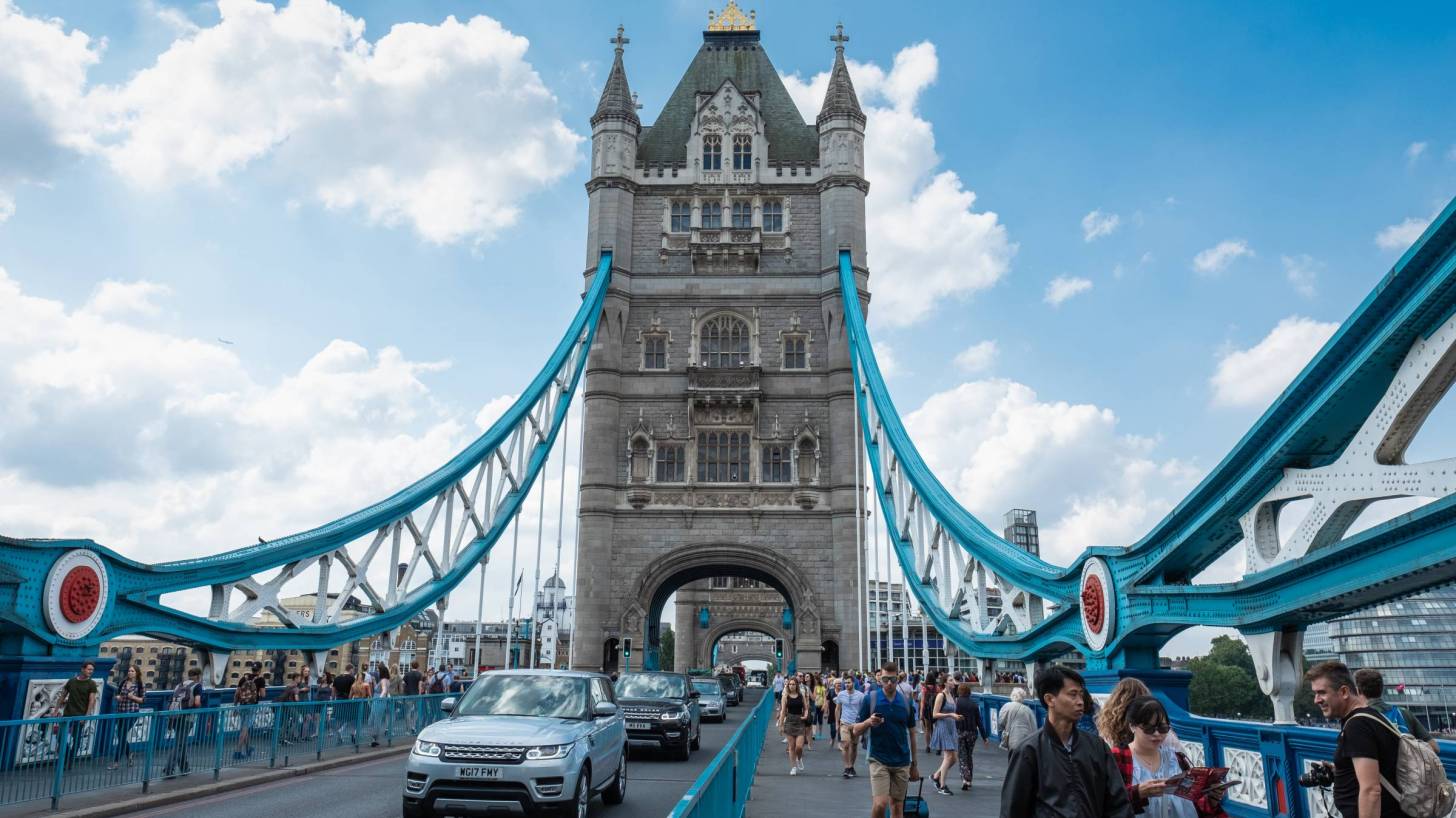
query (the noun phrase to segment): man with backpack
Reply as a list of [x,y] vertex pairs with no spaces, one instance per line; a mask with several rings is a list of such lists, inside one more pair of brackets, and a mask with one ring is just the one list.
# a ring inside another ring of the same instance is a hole
[[898,689],[899,669],[895,662],[885,662],[878,677],[880,687],[865,697],[861,704],[858,720],[852,727],[853,737],[868,734],[870,738],[869,761],[873,815],[882,816],[889,807],[894,818],[903,818],[909,781],[920,779],[915,753],[915,734],[916,716],[913,700]]
[[1382,698],[1384,689],[1383,676],[1379,671],[1371,668],[1362,668],[1354,673],[1356,687],[1360,694],[1365,697],[1370,708],[1382,714],[1402,733],[1408,733],[1425,742],[1435,751],[1439,753],[1438,746],[1425,726],[1418,720],[1414,718],[1406,708],[1386,703]]
[[1312,667],[1307,674],[1317,706],[1326,717],[1340,719],[1341,727],[1333,760],[1333,799],[1336,807],[1345,818],[1434,818],[1448,814],[1456,797],[1437,756],[1426,743],[1402,733],[1366,701],[1347,666],[1331,660]]
[[202,708],[203,704],[203,686],[200,681],[202,673],[199,667],[191,667],[187,672],[187,678],[174,687],[168,710],[177,714],[169,718],[174,741],[170,755],[163,773],[163,777],[172,777],[176,772],[186,776],[190,771],[187,753],[193,719],[186,711]]

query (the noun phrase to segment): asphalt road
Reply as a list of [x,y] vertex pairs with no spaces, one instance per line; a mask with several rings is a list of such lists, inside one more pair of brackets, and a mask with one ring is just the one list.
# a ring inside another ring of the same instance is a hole
[[[299,777],[165,807],[153,808],[130,814],[152,816],[204,815],[208,818],[250,818],[288,816],[303,818],[376,818],[400,815],[405,756],[398,756]],[[644,818],[666,816],[750,711],[762,691],[755,689],[741,706],[729,708],[729,717],[724,724],[703,724],[701,748],[686,762],[666,760],[664,756],[635,752],[629,759],[629,785],[626,803],[611,808],[594,798],[591,814],[603,818]]]

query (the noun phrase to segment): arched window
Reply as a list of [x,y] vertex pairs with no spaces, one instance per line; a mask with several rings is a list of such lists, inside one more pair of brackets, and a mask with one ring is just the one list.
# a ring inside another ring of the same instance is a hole
[[697,461],[698,481],[711,483],[732,482],[745,482],[749,481],[750,435],[745,431],[713,431],[699,433],[697,437]]
[[722,136],[709,134],[703,137],[703,163],[702,170],[711,171],[721,170],[722,160]]
[[752,135],[736,135],[733,140],[733,170],[750,170],[752,165]]
[[699,345],[701,365],[710,368],[726,368],[746,366],[750,361],[750,332],[746,322],[736,316],[724,314],[709,318],[700,329]]
[[706,230],[716,230],[722,227],[722,203],[715,201],[703,203],[701,211],[701,227]]

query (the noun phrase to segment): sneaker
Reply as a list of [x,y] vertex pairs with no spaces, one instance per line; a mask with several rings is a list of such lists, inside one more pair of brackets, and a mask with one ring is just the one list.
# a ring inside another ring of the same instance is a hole
[[790,776],[796,776],[798,772],[798,768],[795,766],[791,766],[789,773]]
[[948,796],[953,796],[954,792],[947,787],[941,786],[937,786],[936,790],[938,794]]
[[803,770],[805,769],[804,763],[802,759],[802,758],[797,762],[798,769]]
[[848,769],[849,777],[853,778],[857,778],[857,771],[852,767]]
[[845,779],[849,779],[854,777],[852,772],[849,768],[845,768],[842,773],[842,777]]
[[787,743],[787,737],[783,737],[782,739],[781,737],[781,743]]

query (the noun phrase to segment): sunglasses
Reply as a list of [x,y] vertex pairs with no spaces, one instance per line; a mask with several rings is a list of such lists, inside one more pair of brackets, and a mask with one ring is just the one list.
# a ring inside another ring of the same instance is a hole
[[1154,726],[1138,726],[1138,729],[1145,733],[1150,735],[1155,734],[1168,734],[1171,730],[1171,726],[1166,723]]

